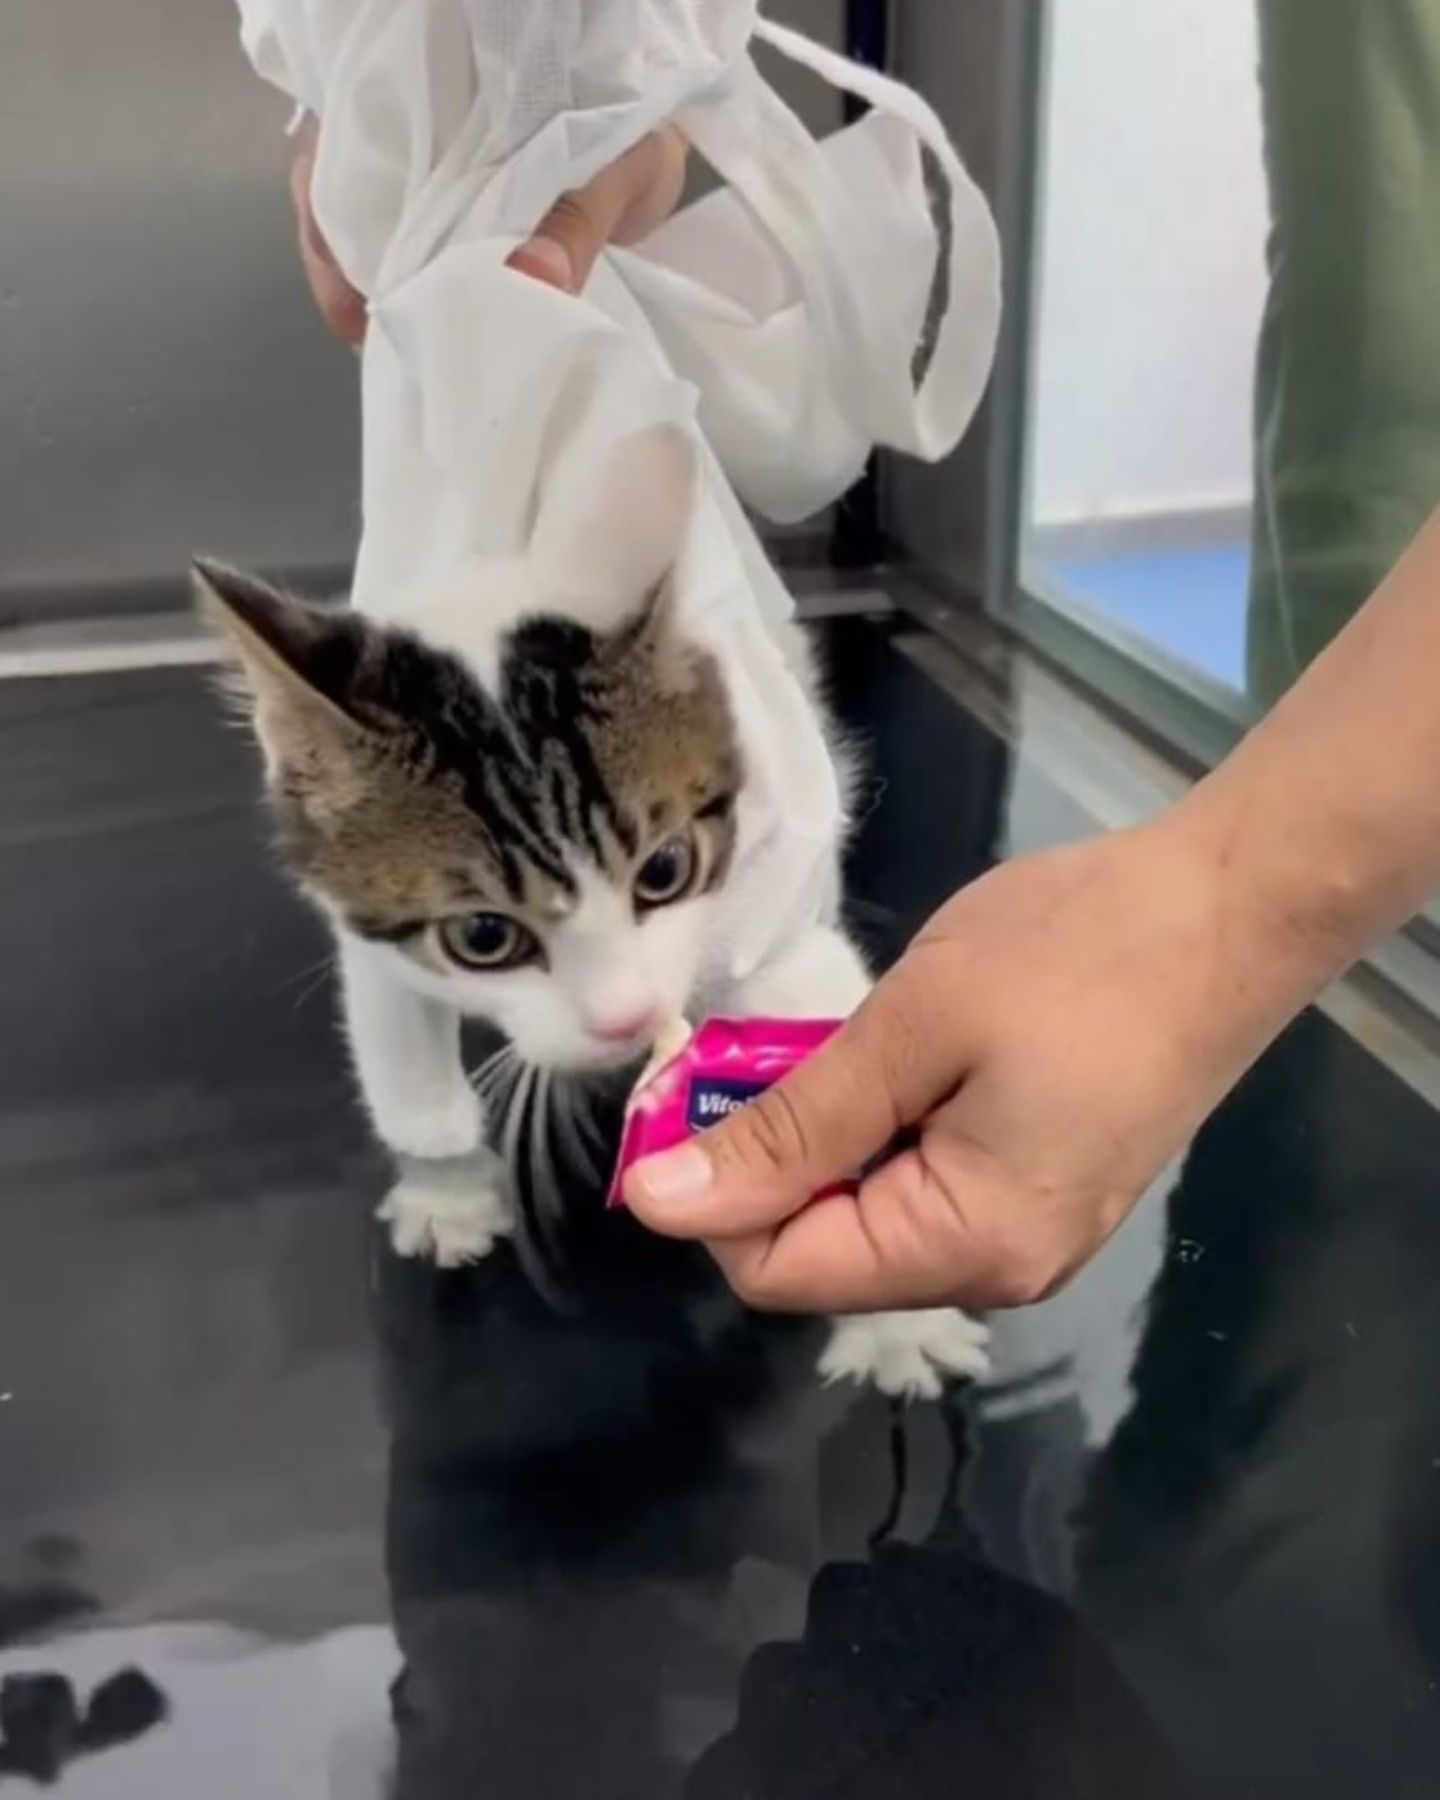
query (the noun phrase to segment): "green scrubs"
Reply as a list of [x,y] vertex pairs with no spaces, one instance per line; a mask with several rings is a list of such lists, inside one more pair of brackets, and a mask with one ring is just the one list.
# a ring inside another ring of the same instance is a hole
[[1271,210],[1270,283],[1257,360],[1254,543],[1248,653],[1250,694],[1261,708],[1272,702],[1359,607],[1440,499],[1440,0],[1259,0],[1262,101]]

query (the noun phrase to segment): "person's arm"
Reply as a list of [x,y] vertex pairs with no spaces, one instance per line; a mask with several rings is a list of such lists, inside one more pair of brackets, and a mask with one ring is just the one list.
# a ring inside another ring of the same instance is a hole
[[[958,1302],[983,1306],[1027,1303],[1055,1289],[1099,1248],[1161,1169],[1283,1026],[1376,938],[1401,923],[1440,885],[1440,512],[1366,607],[1246,741],[1183,800],[1143,827],[1004,865],[957,895],[931,920],[852,1022],[795,1075],[695,1142],[632,1170],[624,1194],[641,1219],[667,1234],[706,1238],[740,1294],[759,1306],[822,1311]],[[808,1197],[873,1158],[909,1127],[919,1134],[862,1182],[858,1194],[807,1204]]]
[[[583,289],[598,256],[608,243],[628,244],[640,241],[674,211],[683,190],[687,158],[685,141],[672,126],[648,135],[579,191],[561,196],[530,239],[512,254],[509,265],[548,284],[577,293]],[[289,177],[303,267],[318,309],[334,333],[355,347],[363,341],[366,325],[366,302],[341,271],[315,218],[310,198],[318,131],[317,121],[310,117],[301,126]]]

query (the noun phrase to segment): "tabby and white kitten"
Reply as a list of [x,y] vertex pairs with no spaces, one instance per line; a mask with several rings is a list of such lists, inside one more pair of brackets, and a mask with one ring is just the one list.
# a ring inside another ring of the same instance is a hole
[[[690,524],[694,453],[681,433],[663,427],[622,444],[590,506],[541,513],[524,557],[478,564],[439,594],[406,603],[404,624],[308,605],[253,578],[211,563],[196,564],[199,599],[232,639],[265,761],[267,794],[284,863],[337,935],[350,1047],[372,1122],[405,1171],[381,1209],[397,1251],[453,1266],[482,1258],[513,1222],[505,1167],[487,1146],[484,1110],[460,1060],[461,1016],[479,1016],[499,1027],[522,1059],[544,1067],[597,1071],[639,1061],[666,1020],[709,1013],[842,1016],[858,1005],[869,983],[862,961],[834,918],[803,931],[740,985],[727,976],[727,887],[747,773],[719,664],[679,629],[672,576]],[[983,1330],[956,1311],[838,1321],[821,1365],[824,1374],[873,1381],[889,1392],[936,1394],[943,1375],[983,1368]]]

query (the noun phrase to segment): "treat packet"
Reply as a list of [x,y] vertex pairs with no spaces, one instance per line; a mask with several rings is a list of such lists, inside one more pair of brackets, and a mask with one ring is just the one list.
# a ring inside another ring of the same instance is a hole
[[627,1108],[620,1153],[609,1196],[609,1205],[622,1204],[621,1184],[630,1167],[642,1159],[672,1147],[722,1119],[770,1087],[821,1046],[838,1030],[841,1020],[758,1018],[742,1019],[712,1018],[693,1031],[681,1020],[661,1035],[652,1059],[640,1076]]

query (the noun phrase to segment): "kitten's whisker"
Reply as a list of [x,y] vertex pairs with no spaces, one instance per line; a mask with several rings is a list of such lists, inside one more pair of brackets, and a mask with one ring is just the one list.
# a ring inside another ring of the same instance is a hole
[[292,1010],[298,1010],[312,998],[325,984],[336,968],[337,958],[331,953],[285,979],[277,988],[277,995],[286,994],[298,987],[302,990],[294,998]]
[[317,973],[313,981],[297,995],[292,1005],[292,1011],[298,1011],[312,999],[327,985],[328,971],[322,971]]
[[519,1169],[518,1155],[520,1134],[530,1091],[533,1086],[537,1071],[533,1067],[522,1066],[519,1076],[506,1097],[501,1150],[502,1158],[512,1173]]
[[531,1120],[532,1156],[538,1179],[536,1214],[553,1249],[557,1248],[553,1229],[564,1208],[559,1191],[560,1171],[552,1154],[553,1138],[548,1127],[557,1122],[555,1092],[551,1071],[544,1070],[541,1077],[539,1104]]
[[515,1073],[519,1060],[512,1044],[504,1042],[475,1068],[466,1072],[470,1085],[482,1098],[493,1105],[504,1105],[515,1081]]

